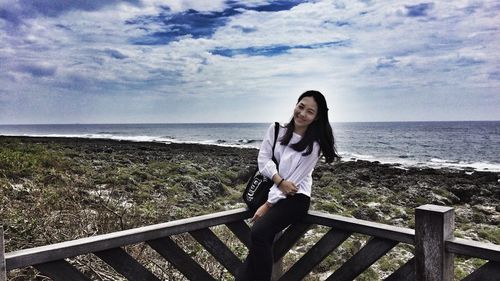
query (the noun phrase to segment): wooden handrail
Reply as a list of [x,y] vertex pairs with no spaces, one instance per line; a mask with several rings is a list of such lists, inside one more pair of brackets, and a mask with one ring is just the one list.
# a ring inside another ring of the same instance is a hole
[[232,210],[189,218],[137,228],[69,241],[6,253],[5,258],[7,271],[18,268],[76,256],[114,248],[183,233],[196,230],[246,219],[251,216],[250,212],[244,208]]
[[392,226],[390,225],[362,220],[359,219],[323,213],[315,211],[309,211],[308,216],[304,217],[304,222],[308,223],[321,225],[356,233],[365,234],[370,236],[382,238],[409,244],[414,244],[415,230],[408,228]]
[[480,258],[481,259],[493,261],[500,262],[500,245],[490,243],[486,243],[458,238],[454,238],[446,241],[446,250],[451,253],[458,254],[470,257]]
[[[238,209],[184,219],[153,225],[126,230],[43,246],[7,253],[5,258],[7,271],[17,268],[71,257],[92,252],[100,251],[168,236],[206,228],[217,225],[235,222],[249,218],[251,215],[246,208]],[[414,230],[407,228],[398,227],[362,220],[323,213],[315,211],[309,211],[308,215],[302,220],[307,223],[328,226],[346,231],[364,234],[410,244],[414,244]]]
[[[386,280],[395,280],[404,276],[416,276],[416,280],[426,280],[430,276],[441,276],[443,280],[452,280],[454,266],[443,266],[443,261],[453,260],[455,253],[490,261],[463,280],[483,280],[484,276],[499,273],[498,264],[500,260],[500,245],[472,241],[453,237],[453,209],[445,206],[424,205],[416,209],[416,230],[314,211],[309,211],[302,221],[290,227],[276,243],[275,256],[279,260],[312,225],[320,225],[332,228],[313,247],[282,276],[280,280],[299,280],[304,277],[331,252],[354,233],[364,234],[372,237],[361,249],[326,280],[350,280],[356,277],[398,243],[415,245],[415,256]],[[54,244],[6,253],[4,257],[4,273],[13,269],[32,266],[46,274],[51,272],[53,280],[66,280],[56,276],[70,274],[79,280],[87,280],[85,276],[63,259],[93,253],[123,275],[133,278],[151,273],[126,253],[121,247],[128,245],[145,242],[171,263],[187,277],[196,280],[212,280],[210,275],[206,272],[169,238],[173,235],[189,233],[227,269],[233,276],[241,262],[217,237],[209,228],[220,225],[226,225],[244,245],[249,246],[250,229],[244,221],[253,215],[245,208],[236,209],[116,232]],[[2,251],[0,251],[0,281],[2,277]],[[129,270],[132,265],[136,268],[132,271]],[[126,258],[128,262],[120,264]]]

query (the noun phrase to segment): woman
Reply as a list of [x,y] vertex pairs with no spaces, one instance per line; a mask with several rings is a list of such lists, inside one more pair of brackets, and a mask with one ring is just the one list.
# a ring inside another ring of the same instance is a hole
[[332,130],[329,122],[327,105],[324,97],[319,91],[307,91],[300,96],[294,110],[293,118],[285,127],[280,129],[274,155],[278,162],[278,168],[272,159],[272,146],[274,139],[274,124],[270,126],[265,137],[258,155],[258,161],[259,171],[275,183],[269,193],[267,202],[257,209],[252,219],[253,225],[251,231],[251,244],[248,256],[242,269],[236,280],[242,281],[247,280],[270,280],[273,261],[272,246],[275,235],[291,224],[297,221],[306,214],[309,208],[312,182],[312,172],[321,154],[325,157],[326,162],[330,163],[338,156],[335,150]]

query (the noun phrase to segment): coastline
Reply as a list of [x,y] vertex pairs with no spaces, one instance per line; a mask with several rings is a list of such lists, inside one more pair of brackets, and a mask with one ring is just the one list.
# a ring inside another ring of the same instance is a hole
[[[214,146],[247,149],[258,149],[262,140],[248,139],[239,139],[236,141],[230,141],[222,139],[212,140],[183,140],[170,136],[157,137],[151,136],[120,136],[93,134],[83,135],[61,134],[63,135],[56,134],[36,135],[24,134],[20,135],[16,134],[0,134],[0,138],[17,138],[50,139],[56,140],[59,139],[65,139],[69,141],[80,139],[87,140],[112,141],[122,142],[141,143],[147,144],[150,143],[162,144]],[[411,160],[406,156],[397,156],[387,157],[368,155],[346,152],[340,152],[342,157],[341,161],[345,162],[356,161],[365,161],[398,167],[402,169],[410,169],[414,168],[423,169],[446,169],[462,171],[463,170],[468,173],[479,172],[485,172],[500,173],[500,163],[488,161],[468,161],[444,159],[437,157],[431,158],[426,161]]]
[[[101,139],[31,137],[0,136],[0,180],[2,204],[0,215],[5,229],[7,251],[15,250],[193,216],[245,206],[240,197],[247,179],[256,165],[257,149],[214,145],[141,142]],[[337,162],[333,164],[318,163],[313,174],[313,195],[311,209],[404,227],[413,227],[413,212],[415,207],[425,204],[447,205],[456,208],[456,236],[500,244],[500,173],[411,167],[403,169],[399,166],[359,160]]]

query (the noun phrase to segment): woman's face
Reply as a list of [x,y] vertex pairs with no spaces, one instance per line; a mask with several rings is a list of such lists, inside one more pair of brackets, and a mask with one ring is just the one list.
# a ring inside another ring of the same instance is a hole
[[306,128],[316,119],[317,115],[318,107],[316,102],[313,97],[303,97],[297,104],[294,110],[294,120],[296,128]]

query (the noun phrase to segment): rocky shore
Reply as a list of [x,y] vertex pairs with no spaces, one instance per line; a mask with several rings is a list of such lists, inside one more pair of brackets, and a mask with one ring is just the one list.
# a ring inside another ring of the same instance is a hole
[[[6,250],[10,251],[198,215],[244,206],[240,198],[245,183],[256,164],[257,149],[207,145],[147,143],[91,139],[13,137],[0,137],[0,218],[5,230]],[[456,211],[456,236],[500,244],[500,192],[499,173],[443,169],[402,168],[397,166],[364,161],[342,161],[332,164],[319,163],[314,172],[312,209],[361,219],[414,228],[414,207],[425,204],[453,206]],[[465,275],[477,261],[464,260],[459,266]],[[372,276],[383,276],[382,270]],[[319,268],[316,273],[319,277],[322,272]],[[330,260],[333,265],[340,261]]]

